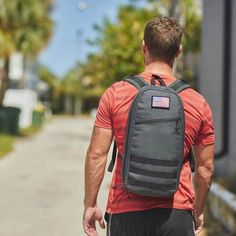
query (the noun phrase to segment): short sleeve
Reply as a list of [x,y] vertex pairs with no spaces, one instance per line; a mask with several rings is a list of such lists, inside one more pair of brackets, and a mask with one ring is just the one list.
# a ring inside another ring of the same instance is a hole
[[109,129],[112,129],[112,110],[114,98],[112,88],[110,87],[105,91],[100,100],[96,116],[95,123],[94,125],[97,127]]
[[199,131],[198,137],[195,143],[195,145],[207,145],[214,144],[215,140],[214,128],[213,121],[212,112],[210,107],[208,103],[205,100],[203,107],[203,112],[202,123],[201,127]]

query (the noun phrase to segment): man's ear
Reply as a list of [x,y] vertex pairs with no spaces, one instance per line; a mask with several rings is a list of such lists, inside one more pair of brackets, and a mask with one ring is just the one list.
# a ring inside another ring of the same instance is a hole
[[142,49],[144,56],[147,52],[147,47],[143,39],[142,45]]
[[181,43],[175,57],[177,58],[180,54],[182,51],[182,49],[183,47]]

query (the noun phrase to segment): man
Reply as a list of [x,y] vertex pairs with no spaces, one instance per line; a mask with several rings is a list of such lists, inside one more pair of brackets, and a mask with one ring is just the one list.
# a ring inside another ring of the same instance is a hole
[[[192,89],[186,89],[179,94],[183,102],[185,117],[185,140],[184,147],[185,159],[180,176],[180,181],[178,189],[172,198],[159,198],[143,197],[126,191],[123,184],[122,175],[122,157],[124,152],[125,132],[129,109],[134,97],[137,93],[137,89],[126,82],[122,81],[114,84],[104,93],[100,101],[90,145],[87,153],[85,171],[85,207],[83,223],[85,233],[90,236],[98,235],[96,231],[95,223],[98,222],[102,228],[105,228],[101,211],[97,205],[97,197],[100,185],[104,175],[108,152],[114,135],[118,148],[118,157],[110,189],[106,211],[107,231],[107,236],[191,236],[197,234],[201,231],[204,222],[203,211],[213,172],[214,132],[211,111],[209,106],[204,98]],[[175,58],[181,53],[181,41],[183,30],[176,20],[166,17],[159,18],[161,19],[156,18],[147,23],[144,33],[143,52],[145,64],[145,71],[139,75],[149,83],[153,74],[159,75],[163,79],[167,86],[174,82],[177,79],[172,75]],[[189,162],[186,161],[189,151],[194,146],[196,162],[196,191],[194,195],[194,191],[191,171]],[[195,225],[195,230],[193,227],[193,220]]]

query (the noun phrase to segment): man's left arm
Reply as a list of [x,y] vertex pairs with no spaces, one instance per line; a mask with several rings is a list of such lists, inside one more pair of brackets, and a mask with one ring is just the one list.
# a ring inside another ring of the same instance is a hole
[[107,159],[107,155],[113,138],[113,133],[111,129],[100,128],[98,127],[94,127],[90,145],[88,149],[86,158],[85,167],[85,197],[84,201],[85,207],[83,221],[84,232],[89,236],[95,236],[97,235],[95,222],[98,221],[101,227],[105,228],[103,220],[103,216],[101,211],[97,205],[97,197],[100,186],[104,176]]
[[214,172],[214,143],[215,139],[213,122],[211,110],[209,104],[205,101],[203,105],[202,125],[194,145],[195,161],[196,166],[195,170],[196,190],[194,205],[193,205],[195,210],[194,214],[195,222],[195,234],[197,235],[201,230],[203,226],[204,220],[203,210],[204,208],[208,192],[210,188],[213,174]]

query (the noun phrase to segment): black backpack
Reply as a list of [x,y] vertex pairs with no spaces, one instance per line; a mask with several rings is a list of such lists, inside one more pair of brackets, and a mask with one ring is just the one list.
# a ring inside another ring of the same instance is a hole
[[[185,117],[182,101],[178,93],[190,87],[187,83],[181,80],[177,80],[167,87],[162,79],[157,75],[153,75],[150,85],[139,76],[128,76],[123,79],[137,88],[138,92],[135,97],[130,108],[126,131],[125,149],[124,150],[122,174],[125,188],[126,190],[140,195],[152,197],[171,197],[178,189],[180,173],[182,169],[184,158]],[[116,157],[116,146],[114,146],[113,153],[113,157],[108,170],[112,172]],[[156,87],[156,81],[161,85]]]

